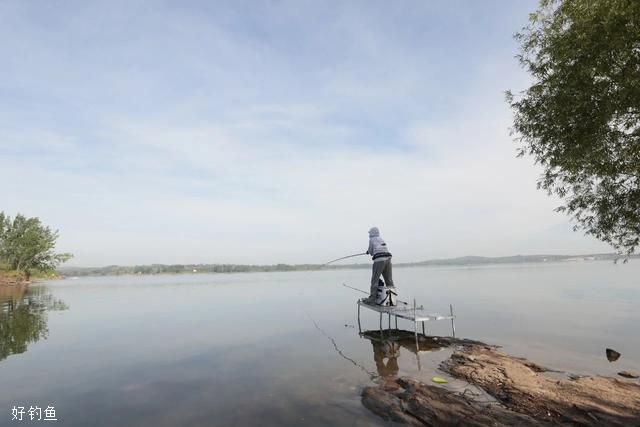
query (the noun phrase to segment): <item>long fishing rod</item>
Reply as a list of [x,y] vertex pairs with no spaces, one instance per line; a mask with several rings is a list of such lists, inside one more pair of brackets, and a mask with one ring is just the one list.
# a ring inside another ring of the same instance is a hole
[[350,286],[344,283],[343,282],[343,286],[344,286],[351,289],[358,291],[365,294],[369,295],[369,292],[367,292],[363,290]]
[[[369,295],[369,292],[350,286],[344,283],[343,282],[343,286],[360,292],[365,294]],[[405,305],[409,305],[408,304],[407,302],[396,299],[397,302]]]
[[332,263],[338,261],[349,258],[360,256],[367,255],[366,251],[365,253],[360,253],[347,256],[336,259],[335,259],[324,264],[322,265],[327,265]]

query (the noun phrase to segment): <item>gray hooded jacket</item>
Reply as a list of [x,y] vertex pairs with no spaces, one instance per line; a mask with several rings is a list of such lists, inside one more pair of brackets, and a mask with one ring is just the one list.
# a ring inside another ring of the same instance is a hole
[[376,227],[372,227],[369,231],[369,245],[367,253],[372,256],[374,261],[383,261],[388,259],[392,256],[384,240],[380,236],[379,229]]

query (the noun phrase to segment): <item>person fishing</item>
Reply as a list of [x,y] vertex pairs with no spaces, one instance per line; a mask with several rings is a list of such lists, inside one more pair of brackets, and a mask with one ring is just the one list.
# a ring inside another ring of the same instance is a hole
[[371,255],[373,260],[371,284],[369,297],[365,301],[368,303],[375,303],[379,280],[381,274],[387,287],[395,290],[392,275],[392,263],[391,261],[392,255],[389,251],[385,241],[380,237],[380,233],[378,227],[372,227],[369,231],[369,245],[366,254]]

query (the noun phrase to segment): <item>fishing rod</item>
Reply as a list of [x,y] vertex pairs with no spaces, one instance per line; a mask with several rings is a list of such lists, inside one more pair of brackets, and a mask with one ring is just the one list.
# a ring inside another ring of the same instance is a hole
[[344,286],[351,289],[358,291],[365,294],[369,295],[369,292],[367,292],[363,290],[353,287],[352,287],[348,285],[343,283],[343,287]]
[[327,265],[332,263],[338,261],[349,258],[360,256],[367,255],[366,251],[365,253],[360,253],[347,256],[336,259],[335,259],[324,264],[321,265]]
[[[350,286],[344,283],[343,282],[343,286],[354,290],[358,291],[367,295],[369,295],[369,292]],[[406,305],[409,303],[396,299],[396,302],[399,303]]]

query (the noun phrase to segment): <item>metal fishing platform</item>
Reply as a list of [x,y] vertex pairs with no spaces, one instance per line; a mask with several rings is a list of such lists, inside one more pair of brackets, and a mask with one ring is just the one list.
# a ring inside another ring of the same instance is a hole
[[399,300],[397,306],[382,306],[365,302],[363,298],[357,301],[358,313],[358,320],[359,332],[362,332],[360,316],[361,308],[362,307],[379,313],[380,332],[383,330],[383,317],[385,313],[388,318],[388,329],[391,329],[391,317],[393,316],[395,320],[395,328],[398,329],[398,318],[408,320],[413,322],[416,341],[418,341],[418,324],[422,323],[422,334],[426,336],[425,326],[425,322],[443,320],[451,320],[452,335],[455,339],[455,317],[452,305],[449,306],[450,310],[450,315],[444,315],[431,312],[425,309],[423,305],[417,306],[415,298],[413,301],[413,305]]

